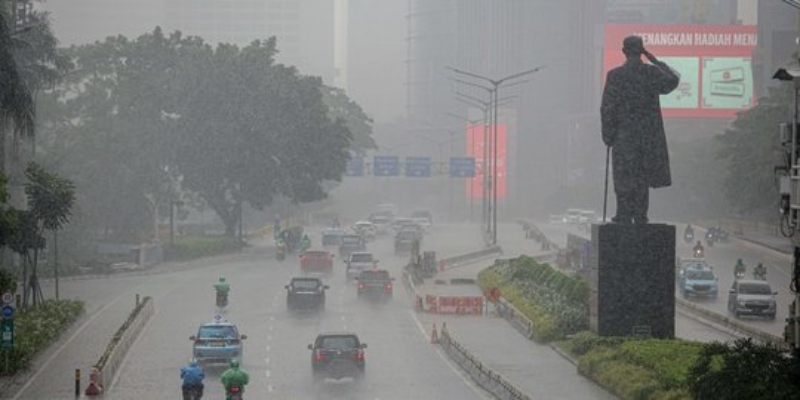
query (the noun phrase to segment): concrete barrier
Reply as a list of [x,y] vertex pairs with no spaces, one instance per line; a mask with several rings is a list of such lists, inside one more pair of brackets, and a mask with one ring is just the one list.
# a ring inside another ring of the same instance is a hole
[[99,374],[99,382],[97,382],[104,392],[108,391],[113,383],[114,379],[122,361],[133,343],[138,337],[144,327],[154,313],[154,305],[151,297],[145,297],[135,308],[108,344],[107,349],[94,366]]
[[499,246],[494,246],[481,250],[440,260],[439,265],[445,270],[457,267],[492,255],[501,254],[503,249]]

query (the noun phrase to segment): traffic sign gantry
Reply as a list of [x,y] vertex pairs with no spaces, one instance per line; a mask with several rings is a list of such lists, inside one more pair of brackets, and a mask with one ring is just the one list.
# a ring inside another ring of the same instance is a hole
[[476,163],[474,157],[452,157],[450,160],[450,177],[457,178],[471,178],[475,177],[476,171]]
[[399,157],[395,156],[374,156],[373,173],[374,176],[399,176]]
[[431,176],[431,157],[406,157],[405,162],[405,177],[418,177],[425,178]]
[[363,157],[354,157],[349,160],[346,168],[345,175],[353,177],[359,177],[364,175],[364,161]]

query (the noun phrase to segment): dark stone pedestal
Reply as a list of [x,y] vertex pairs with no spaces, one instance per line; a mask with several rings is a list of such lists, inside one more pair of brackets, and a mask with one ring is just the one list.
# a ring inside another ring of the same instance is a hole
[[601,336],[617,336],[648,335],[658,338],[674,338],[675,301],[675,226],[660,224],[634,225],[604,224],[592,226],[592,290],[590,327]]

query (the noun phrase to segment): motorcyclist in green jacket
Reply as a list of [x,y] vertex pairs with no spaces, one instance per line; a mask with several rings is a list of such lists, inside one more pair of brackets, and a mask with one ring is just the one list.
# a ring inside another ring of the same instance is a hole
[[219,307],[223,307],[227,306],[228,300],[228,294],[230,290],[230,285],[226,281],[225,277],[219,277],[219,281],[213,285],[216,291],[217,304]]
[[230,398],[230,389],[236,386],[243,395],[244,391],[244,387],[249,383],[249,374],[244,370],[240,368],[238,360],[232,359],[230,362],[230,368],[223,373],[220,378],[226,393],[226,398]]

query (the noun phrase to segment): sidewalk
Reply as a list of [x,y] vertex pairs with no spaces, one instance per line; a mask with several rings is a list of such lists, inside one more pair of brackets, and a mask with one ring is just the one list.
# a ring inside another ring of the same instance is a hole
[[[428,330],[435,324],[441,330],[441,324],[446,323],[449,334],[485,365],[502,376],[518,389],[535,399],[615,399],[615,397],[578,373],[574,365],[550,347],[528,340],[503,319],[494,315],[484,316],[465,316],[418,313],[418,318]],[[498,233],[503,239],[504,259],[523,253],[534,256],[543,253],[533,240],[525,239],[521,228],[517,225],[506,224],[499,226]],[[475,285],[437,285],[430,280],[417,288],[419,293],[443,294],[447,293],[458,296],[481,295],[480,289]],[[435,279],[448,282],[453,278],[475,278],[480,271],[493,263],[488,260],[454,268],[438,273]]]

